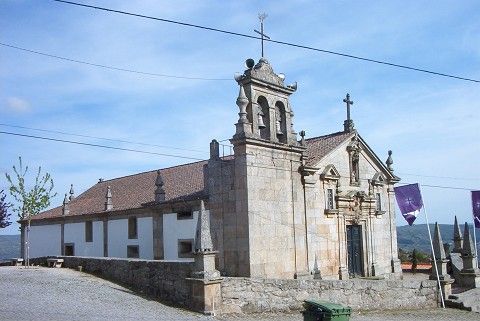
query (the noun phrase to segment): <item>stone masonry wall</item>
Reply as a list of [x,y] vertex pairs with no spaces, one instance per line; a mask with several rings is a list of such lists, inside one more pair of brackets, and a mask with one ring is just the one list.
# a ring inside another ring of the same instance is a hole
[[346,305],[356,310],[395,309],[416,309],[436,306],[436,298],[437,294],[435,281],[367,280],[350,280],[346,281],[324,280],[290,280],[246,278],[229,278],[224,279],[221,286],[223,304],[221,309],[221,313],[250,313],[273,312],[286,312],[302,309],[303,301],[307,299],[318,299]]
[[[76,269],[80,265],[83,271],[126,286],[137,292],[148,295],[179,306],[188,307],[191,300],[191,296],[190,285],[186,279],[190,276],[194,263],[190,262],[158,261],[130,259],[102,258],[80,257],[60,257],[64,259],[64,267]],[[46,262],[46,258],[38,258],[32,263],[37,264]]]

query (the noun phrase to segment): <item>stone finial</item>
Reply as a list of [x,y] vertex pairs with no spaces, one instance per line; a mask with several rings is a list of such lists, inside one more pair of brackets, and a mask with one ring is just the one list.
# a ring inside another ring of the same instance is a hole
[[63,201],[62,210],[62,215],[64,216],[69,214],[69,200],[67,196],[67,193],[65,193],[65,196]]
[[219,144],[217,140],[213,139],[210,144],[210,159],[213,160],[218,160],[220,157]]
[[237,98],[236,103],[240,110],[239,115],[239,119],[238,123],[246,123],[248,122],[247,117],[246,107],[247,107],[249,101],[245,93],[245,91],[243,85],[240,85],[239,94]]
[[300,131],[301,140],[300,144],[301,146],[305,146],[305,138],[306,134],[305,130],[301,130],[303,131]]
[[392,152],[390,149],[388,152],[388,157],[385,163],[386,163],[387,167],[388,170],[392,172],[394,171],[393,167],[392,164],[393,166]]
[[155,183],[156,188],[155,193],[155,200],[156,202],[160,202],[165,201],[165,194],[164,182],[160,170],[157,170],[157,175]]
[[314,279],[322,279],[320,270],[318,264],[317,255],[315,254],[314,264],[313,269],[313,275]]
[[195,253],[209,252],[213,252],[213,246],[211,234],[210,229],[210,215],[206,212],[203,199],[200,203],[200,210],[198,214],[198,220],[196,232],[195,243]]
[[476,257],[475,249],[470,233],[469,227],[467,222],[465,222],[464,232],[463,239],[463,244],[462,255],[468,257]]
[[436,221],[435,226],[435,228],[433,240],[433,247],[436,260],[445,260],[446,258],[445,250],[443,245],[443,241],[441,235],[438,223]]
[[70,188],[69,195],[70,193],[69,199],[70,201],[74,199],[75,198],[74,193],[73,185],[72,183]]
[[105,196],[105,211],[108,211],[113,209],[112,197],[111,188],[110,186],[107,186],[107,190]]
[[454,226],[454,235],[453,239],[454,243],[454,247],[452,251],[454,253],[462,253],[463,245],[463,239],[461,233],[460,228],[458,224],[457,218],[455,215]]

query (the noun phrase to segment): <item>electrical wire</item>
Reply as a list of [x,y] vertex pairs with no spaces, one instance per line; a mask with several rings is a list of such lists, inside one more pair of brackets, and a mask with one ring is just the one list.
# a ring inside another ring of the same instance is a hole
[[[204,159],[197,158],[180,155],[169,154],[152,152],[140,150],[123,148],[116,147],[105,145],[87,143],[75,141],[65,140],[39,136],[29,135],[24,134],[1,131],[0,130],[0,134],[3,134],[43,140],[50,141],[66,143],[95,147],[117,150],[162,156],[178,158],[193,160],[198,161],[203,161]],[[445,186],[424,184],[418,183],[423,187],[427,187],[444,189],[461,190],[465,190],[467,191],[478,190],[475,188]],[[271,169],[290,172],[292,170],[274,166],[263,166],[256,164],[246,164],[249,166],[259,168],[267,169]],[[414,183],[401,182],[403,183],[397,183],[400,185],[406,185]],[[360,178],[360,180],[365,181],[369,181],[369,179],[364,179]],[[284,160],[286,159],[276,158],[278,160]],[[272,161],[274,160],[272,157]]]
[[171,75],[141,71],[106,65],[84,61],[46,53],[25,48],[20,47],[5,43],[0,43],[1,46],[7,47],[31,53],[48,57],[76,63],[81,64],[113,70],[131,73],[150,76],[181,79],[192,80],[219,81],[232,81],[233,76],[232,79],[222,78],[214,78],[192,77],[173,75]]
[[71,133],[62,131],[51,130],[36,128],[22,126],[5,124],[6,123],[0,123],[0,126],[8,127],[13,128],[25,129],[44,132],[73,136],[77,137],[90,138],[102,140],[114,142],[118,142],[146,146],[164,148],[187,151],[203,153],[206,151],[204,151],[193,149],[189,149],[176,147],[161,145],[147,143],[137,142],[125,140],[116,139],[93,136],[78,134]]
[[65,140],[46,137],[40,136],[28,135],[24,134],[1,131],[0,130],[0,134],[3,134],[17,136],[43,140],[67,143],[95,147],[124,151],[140,153],[154,155],[179,158],[198,161],[202,161],[203,159],[179,155],[160,153],[133,149],[123,148],[104,145],[87,143],[75,141]]
[[[270,39],[263,38],[263,41],[267,41],[273,43],[314,51],[330,54],[353,59],[400,68],[413,71],[431,74],[439,76],[457,79],[471,82],[480,83],[480,80],[473,79],[437,72],[425,69],[407,66],[389,62],[352,55],[334,51],[316,48],[304,45]],[[124,11],[74,2],[62,0],[53,0],[53,1],[71,5],[120,14],[164,22],[190,27],[211,31],[247,38],[260,40],[263,37],[254,36],[246,34],[210,27],[167,19],[150,16]]]

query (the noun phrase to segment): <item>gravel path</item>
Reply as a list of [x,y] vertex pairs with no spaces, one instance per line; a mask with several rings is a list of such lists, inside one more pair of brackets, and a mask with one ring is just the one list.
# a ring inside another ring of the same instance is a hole
[[[0,267],[0,320],[28,321],[49,320],[93,321],[98,320],[120,321],[174,320],[236,320],[240,321],[259,320],[273,320],[277,321],[298,320],[303,320],[301,313],[276,315],[268,314],[241,316],[221,316],[216,318],[208,317],[180,309],[167,306],[157,302],[136,295],[126,288],[93,276],[68,269],[8,267]],[[407,320],[424,321],[442,321],[450,320],[467,321],[480,320],[480,314],[450,309],[437,309],[433,310],[409,311],[392,311],[385,313],[354,314],[350,320],[355,321],[403,321]]]

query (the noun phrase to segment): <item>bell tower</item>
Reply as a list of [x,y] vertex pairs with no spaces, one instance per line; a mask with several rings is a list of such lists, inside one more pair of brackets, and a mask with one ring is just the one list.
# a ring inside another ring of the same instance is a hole
[[267,141],[273,143],[295,146],[297,145],[297,139],[296,134],[293,128],[293,112],[289,100],[289,96],[296,91],[297,87],[296,83],[289,85],[284,84],[285,75],[281,74],[276,74],[270,64],[265,58],[261,58],[256,65],[252,59],[247,59],[246,64],[247,68],[242,75],[237,75],[235,79],[241,88],[237,100],[237,104],[240,109],[239,116],[239,120],[236,126],[236,133],[233,138],[234,139],[247,137]]
[[239,116],[235,133],[230,141],[234,146],[234,156],[232,162],[232,182],[229,186],[229,199],[234,200],[230,212],[225,211],[223,215],[223,226],[226,237],[224,241],[225,265],[227,273],[238,276],[281,278],[292,278],[307,275],[308,269],[307,239],[305,224],[304,197],[301,173],[301,169],[305,147],[299,144],[293,126],[293,112],[289,99],[290,95],[296,91],[297,85],[285,85],[283,75],[275,73],[266,58],[261,58],[256,65],[251,58],[246,61],[246,69],[243,74],[234,77],[240,87],[236,102],[239,108]]

